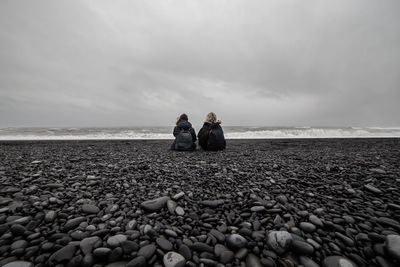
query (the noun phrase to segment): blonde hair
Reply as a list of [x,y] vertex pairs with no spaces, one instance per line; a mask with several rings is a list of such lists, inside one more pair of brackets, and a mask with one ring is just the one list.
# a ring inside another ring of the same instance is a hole
[[211,123],[215,123],[217,121],[217,117],[215,113],[211,112],[207,114],[206,119],[205,121]]

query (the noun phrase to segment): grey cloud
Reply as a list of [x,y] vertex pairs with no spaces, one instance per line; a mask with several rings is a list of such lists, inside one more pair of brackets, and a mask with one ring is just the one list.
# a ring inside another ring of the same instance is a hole
[[201,122],[208,111],[213,110],[229,125],[400,125],[399,113],[400,53],[397,46],[400,42],[400,5],[398,1],[336,1],[184,1],[27,1],[9,1],[0,1],[0,126],[19,125],[96,126],[119,125],[170,125],[180,112],[190,113],[191,120]]

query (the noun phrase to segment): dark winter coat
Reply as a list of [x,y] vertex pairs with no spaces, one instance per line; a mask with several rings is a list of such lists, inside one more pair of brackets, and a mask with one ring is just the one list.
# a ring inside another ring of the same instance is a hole
[[[212,129],[219,128],[222,132],[222,126],[221,128],[220,123],[211,123],[205,122],[200,130],[198,134],[199,144],[204,150],[207,150],[207,147],[209,135],[210,130]],[[225,138],[223,142],[223,147],[220,149],[225,149],[226,145],[226,141]]]
[[[192,149],[195,150],[196,148],[196,140],[197,140],[195,131],[192,127],[192,124],[189,122],[184,120],[180,122],[179,122],[177,126],[174,127],[173,134],[175,138],[176,138],[182,129],[189,129],[190,134],[191,132],[193,142]],[[171,146],[171,150],[175,150],[175,144],[176,140],[174,140],[174,141]]]

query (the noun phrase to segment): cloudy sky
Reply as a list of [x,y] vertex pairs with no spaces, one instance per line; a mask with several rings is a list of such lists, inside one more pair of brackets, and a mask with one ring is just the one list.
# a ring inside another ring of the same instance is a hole
[[186,112],[194,123],[202,121],[208,111],[214,111],[228,125],[289,126],[400,126],[400,0],[334,0],[330,1],[310,0],[241,1],[231,0],[167,1],[127,1],[71,0],[59,1],[1,0],[0,5],[0,126],[149,126],[173,124],[179,113]]

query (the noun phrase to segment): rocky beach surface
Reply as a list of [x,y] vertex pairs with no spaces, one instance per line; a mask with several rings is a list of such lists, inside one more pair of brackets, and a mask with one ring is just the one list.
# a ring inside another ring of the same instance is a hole
[[110,266],[165,266],[169,267],[198,266],[303,266],[307,267],[400,266],[400,139],[308,139],[302,140],[228,140],[226,150],[219,152],[172,152],[168,150],[171,141],[104,141],[0,142],[0,266]]

